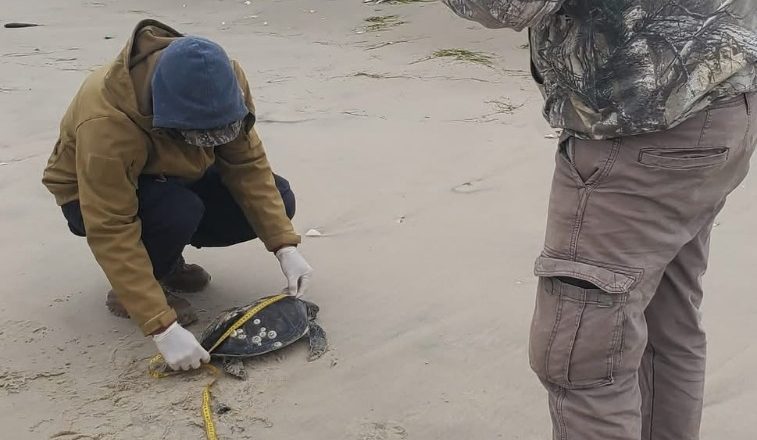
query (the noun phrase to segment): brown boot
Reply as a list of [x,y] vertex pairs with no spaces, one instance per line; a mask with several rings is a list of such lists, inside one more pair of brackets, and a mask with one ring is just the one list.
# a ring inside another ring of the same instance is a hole
[[[196,312],[189,302],[185,299],[172,294],[164,290],[166,297],[169,306],[173,308],[177,314],[177,320],[180,325],[185,326],[192,324],[198,319]],[[109,311],[115,316],[125,318],[130,318],[127,311],[118,299],[114,291],[110,290],[106,297],[106,305]]]
[[165,290],[175,293],[193,293],[201,291],[209,284],[211,277],[201,266],[194,264],[186,264],[182,256],[174,270],[159,281]]

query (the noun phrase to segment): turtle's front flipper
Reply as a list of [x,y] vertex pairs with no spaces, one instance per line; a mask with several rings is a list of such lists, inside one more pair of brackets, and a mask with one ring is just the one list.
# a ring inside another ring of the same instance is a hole
[[242,360],[240,359],[228,358],[224,358],[222,363],[224,371],[229,374],[239,379],[243,380],[247,380],[248,377]]
[[328,349],[328,344],[326,334],[322,327],[311,321],[308,332],[309,340],[309,361],[314,361],[320,358]]

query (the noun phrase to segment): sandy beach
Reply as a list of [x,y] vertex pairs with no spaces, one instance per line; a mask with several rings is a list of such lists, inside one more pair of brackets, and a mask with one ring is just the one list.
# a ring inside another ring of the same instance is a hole
[[[57,136],[60,118],[86,74],[116,57],[138,20],[154,17],[185,33],[207,37],[221,44],[245,69],[256,99],[258,128],[275,171],[290,180],[298,201],[295,227],[303,236],[302,251],[317,271],[308,298],[321,306],[321,321],[329,336],[332,350],[316,362],[308,363],[306,346],[300,344],[246,364],[251,377],[245,382],[223,376],[213,389],[215,406],[229,409],[216,417],[219,439],[316,440],[549,439],[551,434],[544,392],[528,367],[527,339],[534,295],[533,261],[541,249],[556,137],[541,117],[541,97],[528,73],[527,33],[487,30],[458,18],[439,2],[380,4],[351,0],[192,0],[162,1],[2,0],[0,22],[32,22],[43,26],[0,30],[0,340],[0,438],[18,440],[203,439],[199,392],[210,377],[202,371],[159,380],[148,377],[146,366],[156,347],[129,321],[110,316],[103,303],[109,286],[84,241],[70,234],[55,202],[39,180]],[[751,275],[757,255],[753,230],[757,216],[757,184],[753,175],[733,194],[714,231],[703,313],[709,336],[708,380],[702,439],[747,440],[756,437],[753,419],[757,406],[757,297]],[[187,249],[186,259],[204,266],[214,276],[210,289],[189,298],[200,310],[200,322],[189,328],[197,335],[218,312],[279,291],[284,283],[277,262],[258,241],[225,249]],[[482,52],[479,62],[439,56],[454,48]],[[320,237],[303,237],[311,228],[321,232]]]

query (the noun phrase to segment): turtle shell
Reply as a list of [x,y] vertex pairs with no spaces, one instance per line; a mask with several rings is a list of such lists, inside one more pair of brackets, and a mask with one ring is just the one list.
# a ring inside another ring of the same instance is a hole
[[[227,357],[249,357],[261,355],[285,347],[300,339],[308,333],[309,322],[307,305],[304,301],[288,296],[264,308],[250,318],[215,349],[210,354],[214,356]],[[224,333],[248,311],[270,297],[266,297],[248,305],[224,311],[206,328],[201,337],[203,347],[208,351]]]

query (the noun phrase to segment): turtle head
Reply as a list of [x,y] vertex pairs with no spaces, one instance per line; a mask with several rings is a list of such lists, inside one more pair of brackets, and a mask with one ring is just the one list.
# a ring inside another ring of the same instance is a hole
[[319,306],[314,303],[305,300],[299,299],[306,305],[307,315],[310,321],[311,320],[315,320],[320,309]]

